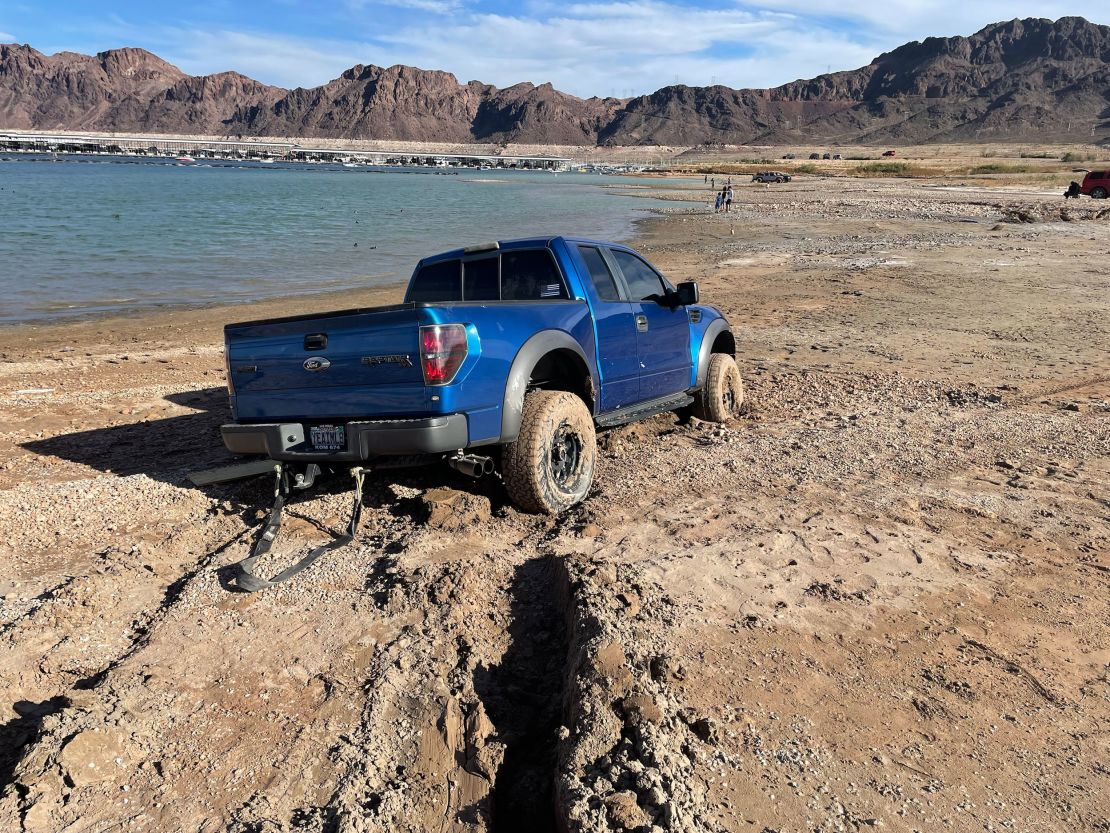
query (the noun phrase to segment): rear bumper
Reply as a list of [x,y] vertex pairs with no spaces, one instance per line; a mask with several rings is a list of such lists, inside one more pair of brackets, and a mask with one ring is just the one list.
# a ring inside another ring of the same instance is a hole
[[355,421],[346,423],[346,448],[335,451],[315,451],[306,438],[306,425],[299,423],[231,424],[220,426],[225,446],[233,453],[266,455],[275,460],[294,461],[361,461],[383,456],[443,453],[465,448],[469,443],[467,418],[462,413],[418,419]]

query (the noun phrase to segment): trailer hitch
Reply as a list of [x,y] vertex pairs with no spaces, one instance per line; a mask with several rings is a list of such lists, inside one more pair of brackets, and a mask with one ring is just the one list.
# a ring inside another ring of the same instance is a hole
[[316,547],[294,564],[269,579],[259,576],[252,571],[260,558],[269,552],[279,532],[283,509],[292,488],[304,489],[310,487],[320,469],[297,476],[295,481],[291,482],[289,472],[284,464],[277,462],[275,472],[274,502],[263,530],[256,541],[249,556],[233,565],[236,570],[234,580],[237,587],[245,592],[254,592],[282,583],[301,572],[326,553],[350,544],[356,536],[361,517],[363,484],[367,468],[355,467],[350,470],[354,481],[354,499],[350,520],[345,533],[334,538],[331,542]]

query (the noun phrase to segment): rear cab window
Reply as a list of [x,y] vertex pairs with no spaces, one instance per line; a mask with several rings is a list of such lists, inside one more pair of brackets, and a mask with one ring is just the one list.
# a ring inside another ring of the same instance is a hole
[[568,297],[563,280],[550,253],[546,250],[505,251],[501,256],[501,300],[529,300],[564,299]]
[[566,285],[551,253],[546,249],[510,249],[495,255],[469,259],[454,258],[418,267],[412,280],[405,301],[412,303],[434,303],[559,300],[570,298]]
[[406,300],[415,303],[448,302],[462,301],[460,260],[454,259],[426,265],[419,268],[410,285]]

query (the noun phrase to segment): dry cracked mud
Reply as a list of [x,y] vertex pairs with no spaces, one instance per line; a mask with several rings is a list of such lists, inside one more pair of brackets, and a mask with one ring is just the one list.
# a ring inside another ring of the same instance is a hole
[[[473,482],[444,468],[377,472],[367,484],[362,528],[355,545],[323,558],[287,584],[250,596],[230,589],[228,567],[246,554],[269,503],[265,478],[196,490],[184,474],[226,461],[215,429],[226,418],[218,326],[243,310],[208,310],[0,332],[0,829],[18,831],[753,831],[1110,831],[1110,273],[1107,220],[1092,213],[1061,218],[1051,194],[853,180],[839,186],[742,187],[731,218],[682,207],[646,225],[638,244],[676,280],[694,278],[734,322],[748,397],[742,418],[724,427],[663,416],[602,434],[597,485],[583,504],[554,520],[517,513],[495,477]],[[277,569],[345,525],[350,483],[338,476],[293,499],[281,539],[262,571]]]

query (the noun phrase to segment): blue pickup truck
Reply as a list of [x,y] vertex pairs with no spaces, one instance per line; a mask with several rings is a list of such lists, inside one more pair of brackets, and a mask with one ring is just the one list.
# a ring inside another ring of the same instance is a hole
[[288,466],[408,466],[439,459],[472,477],[499,471],[512,501],[527,512],[557,513],[584,499],[593,481],[596,461],[596,431],[667,411],[686,409],[702,419],[721,422],[733,417],[743,400],[743,385],[735,361],[735,340],[726,318],[714,307],[699,304],[697,283],[672,284],[643,257],[628,247],[594,240],[554,237],[482,244],[425,258],[417,265],[402,304],[233,324],[225,328],[227,370],[234,423],[221,426],[224,441],[230,452],[265,455]]

